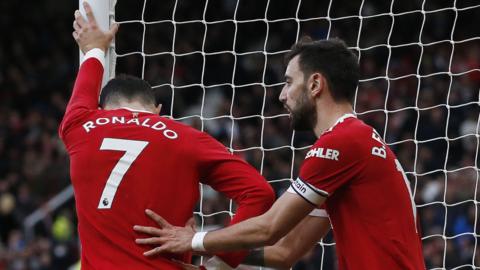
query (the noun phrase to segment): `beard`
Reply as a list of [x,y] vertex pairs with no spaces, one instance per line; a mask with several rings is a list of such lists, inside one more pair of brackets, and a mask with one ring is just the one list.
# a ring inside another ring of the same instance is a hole
[[292,116],[291,122],[292,128],[297,131],[308,131],[313,130],[317,116],[317,112],[316,111],[314,101],[310,100],[307,94],[307,89],[304,90],[296,105],[294,110],[291,110],[291,118]]

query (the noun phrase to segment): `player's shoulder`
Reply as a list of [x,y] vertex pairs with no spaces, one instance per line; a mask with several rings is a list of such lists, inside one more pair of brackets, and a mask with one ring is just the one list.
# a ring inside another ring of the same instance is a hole
[[215,139],[205,132],[197,129],[185,123],[172,119],[168,117],[161,117],[165,123],[165,124],[181,134],[185,135],[183,137],[187,138],[188,143],[192,143],[193,144],[197,143],[201,143],[205,141],[215,140]]
[[373,129],[362,121],[357,118],[353,116],[344,119],[340,119],[335,125],[321,135],[317,141],[317,143],[322,144],[349,145],[362,144],[362,141],[371,137],[371,133]]
[[159,116],[165,124],[184,134],[187,134],[191,136],[201,136],[204,132],[201,131],[187,124],[171,118],[172,117],[164,116]]
[[310,151],[327,151],[333,153],[332,155],[337,152],[347,152],[351,155],[362,155],[366,148],[366,143],[370,141],[371,139],[373,128],[367,125],[362,121],[354,117],[349,117],[344,119],[328,130],[323,133],[317,140],[311,148]]

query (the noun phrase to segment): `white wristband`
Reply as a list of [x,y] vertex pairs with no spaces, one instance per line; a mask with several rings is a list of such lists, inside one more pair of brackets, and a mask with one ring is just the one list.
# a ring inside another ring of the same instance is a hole
[[207,233],[208,232],[197,232],[192,239],[191,245],[193,251],[206,251],[203,242],[204,238]]
[[105,67],[105,52],[102,50],[98,48],[94,48],[85,53],[85,54],[81,60],[81,64],[82,63],[88,59],[91,58],[95,58],[98,60],[99,60],[103,67]]

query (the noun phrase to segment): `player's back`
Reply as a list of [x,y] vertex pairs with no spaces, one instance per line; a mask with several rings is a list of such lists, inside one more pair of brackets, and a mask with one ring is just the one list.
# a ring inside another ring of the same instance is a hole
[[[79,70],[72,94],[59,129],[59,135],[69,152],[71,178],[74,188],[79,226],[78,227],[82,248],[82,269],[182,269],[171,261],[173,255],[166,254],[153,258],[144,257],[143,253],[152,247],[135,245],[135,239],[146,237],[133,233],[134,224],[157,226],[144,213],[145,209],[154,210],[173,225],[183,226],[192,215],[193,208],[199,196],[198,189],[199,180],[236,202],[237,208],[236,215],[230,220],[231,224],[262,214],[273,204],[274,196],[272,188],[254,168],[243,160],[232,154],[220,143],[207,134],[153,113],[126,108],[103,110],[98,109],[99,105],[106,108],[122,106],[139,106],[156,111],[153,91],[146,81],[130,76],[123,76],[110,80],[103,89],[99,104],[99,96],[103,72],[104,51],[95,48],[86,52]],[[215,254],[226,263],[235,267],[244,259],[246,252]],[[190,253],[175,258],[189,263]]]
[[[156,225],[145,216],[145,209],[151,209],[158,213],[174,225],[183,226],[192,215],[192,210],[198,198],[199,165],[195,158],[196,141],[202,133],[176,122],[151,113],[119,109],[117,110],[94,110],[89,112],[72,128],[63,137],[69,153],[71,162],[71,177],[75,192],[79,229],[82,247],[82,269],[179,269],[169,261],[171,256],[148,258],[142,255],[146,248],[135,244],[134,240],[140,236],[133,232],[133,224]],[[188,259],[181,256],[176,259]]]

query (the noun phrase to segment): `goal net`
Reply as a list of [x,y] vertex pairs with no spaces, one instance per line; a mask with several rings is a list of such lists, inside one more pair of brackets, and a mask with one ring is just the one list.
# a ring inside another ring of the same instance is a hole
[[[275,189],[277,195],[281,195],[296,176],[307,149],[315,140],[314,134],[291,131],[289,120],[278,99],[284,80],[283,56],[301,36],[308,35],[315,39],[338,37],[346,41],[347,45],[358,54],[361,68],[361,79],[355,98],[354,108],[359,118],[376,128],[399,158],[409,178],[417,207],[427,269],[472,269],[480,267],[480,257],[478,248],[479,140],[480,30],[477,23],[480,16],[479,1],[375,0],[321,1],[315,0],[277,1],[263,0],[143,0],[117,0],[114,19],[122,25],[116,39],[116,73],[127,73],[145,78],[154,87],[163,106],[162,113],[213,135],[235,154],[242,157],[259,170]],[[203,185],[201,200],[195,213],[199,227],[203,229],[225,225],[235,212],[235,204]],[[336,269],[335,241],[329,234],[310,252],[300,260],[295,269]]]

